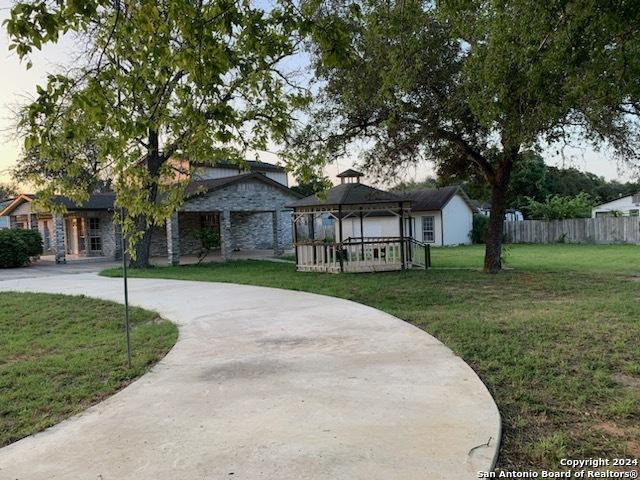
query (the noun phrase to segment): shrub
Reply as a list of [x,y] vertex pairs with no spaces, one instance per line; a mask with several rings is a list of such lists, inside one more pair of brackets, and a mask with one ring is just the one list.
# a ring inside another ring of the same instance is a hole
[[200,240],[201,246],[197,254],[198,260],[199,265],[208,255],[212,250],[219,248],[221,244],[220,235],[212,228],[207,227],[196,231],[193,235],[195,239]]
[[16,234],[16,230],[5,229],[0,231],[0,268],[10,268],[23,266],[29,263],[29,248],[20,236],[19,234]]
[[487,233],[489,224],[489,217],[485,215],[481,214],[474,214],[473,219],[472,229],[470,234],[472,243],[477,244],[482,244],[486,242]]
[[557,220],[575,218],[589,218],[591,215],[591,211],[595,203],[591,197],[583,192],[573,196],[568,196],[564,197],[557,195],[547,196],[544,202],[539,202],[531,198],[527,198],[528,204],[526,208],[531,219],[552,220]]
[[37,230],[25,229],[17,229],[13,232],[24,242],[27,247],[28,255],[32,257],[40,255],[43,253],[43,242],[41,234]]

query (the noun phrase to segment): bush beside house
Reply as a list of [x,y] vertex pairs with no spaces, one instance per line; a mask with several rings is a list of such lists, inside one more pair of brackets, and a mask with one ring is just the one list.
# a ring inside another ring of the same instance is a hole
[[471,229],[470,235],[472,243],[477,244],[483,244],[485,243],[488,230],[489,220],[489,216],[484,215],[475,213],[473,216],[472,231]]
[[24,266],[30,262],[30,258],[40,255],[43,251],[42,244],[42,238],[39,232],[32,230],[26,230],[16,229],[14,230],[6,229],[0,231],[0,268],[12,268]]

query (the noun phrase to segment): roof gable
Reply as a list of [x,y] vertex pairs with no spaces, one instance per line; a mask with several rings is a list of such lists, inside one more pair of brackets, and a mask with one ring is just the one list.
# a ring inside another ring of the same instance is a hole
[[253,172],[238,175],[213,179],[201,180],[193,181],[188,184],[185,190],[185,194],[187,199],[191,197],[207,193],[224,188],[230,185],[243,182],[250,180],[256,180],[277,188],[297,198],[301,198],[303,196],[292,190],[286,186],[274,180],[259,172]]
[[6,205],[0,212],[0,216],[6,216],[8,215],[19,206],[25,202],[30,202],[34,199],[32,195],[25,194],[21,194],[15,198]]

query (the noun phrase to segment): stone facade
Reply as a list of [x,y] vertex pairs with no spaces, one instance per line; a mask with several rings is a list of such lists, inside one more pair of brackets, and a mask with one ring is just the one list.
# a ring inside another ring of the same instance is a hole
[[[178,214],[179,250],[181,255],[192,255],[197,253],[200,247],[200,242],[194,238],[194,233],[201,228],[202,216],[216,212],[220,215],[221,254],[227,259],[233,251],[271,249],[279,253],[286,249],[292,248],[292,235],[291,212],[285,207],[297,199],[296,195],[280,188],[256,179],[251,179],[246,181],[228,185],[222,188],[197,196],[186,201]],[[151,256],[168,256],[167,244],[168,238],[166,228],[155,227],[152,234],[151,249]]]
[[[273,248],[273,233],[271,217],[266,216],[254,215],[250,221],[251,215],[241,216],[241,213],[254,213],[280,211],[279,217],[281,225],[279,235],[279,242],[282,248],[288,249],[292,248],[292,236],[291,215],[290,210],[285,207],[299,198],[295,195],[275,186],[255,179],[229,185],[225,187],[191,199],[186,202],[181,211],[190,212],[222,211],[227,210],[232,211],[231,226],[232,231],[238,227],[244,230],[244,248]],[[259,223],[266,223],[266,228],[251,229],[251,226],[255,226]],[[237,248],[243,248],[239,244]],[[241,236],[236,235],[236,239]]]

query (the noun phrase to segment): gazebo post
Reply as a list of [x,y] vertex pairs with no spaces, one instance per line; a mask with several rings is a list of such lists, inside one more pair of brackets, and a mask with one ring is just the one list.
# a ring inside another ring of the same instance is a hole
[[362,207],[360,207],[360,225],[361,233],[360,238],[361,236],[361,248],[363,263],[365,260],[365,251],[364,242],[363,221],[363,214]]
[[299,262],[297,261],[299,260],[298,255],[298,248],[296,244],[298,240],[297,228],[297,224],[296,211],[294,208],[293,217],[293,243],[295,254],[296,266],[297,266]]
[[403,206],[402,202],[399,202],[400,212],[400,243],[401,263],[401,267],[403,271],[405,268],[405,262],[404,227],[404,213]]
[[313,264],[316,265],[316,260],[317,260],[316,256],[315,237],[315,212],[314,212],[309,216],[311,216],[310,229],[311,242],[313,253]]
[[[340,204],[338,206],[338,212],[339,234],[339,239],[338,243],[341,244],[342,242],[343,233],[342,220],[342,208]],[[342,250],[341,247],[338,251],[340,264],[340,269],[341,273],[344,272],[344,260],[342,254]]]

